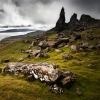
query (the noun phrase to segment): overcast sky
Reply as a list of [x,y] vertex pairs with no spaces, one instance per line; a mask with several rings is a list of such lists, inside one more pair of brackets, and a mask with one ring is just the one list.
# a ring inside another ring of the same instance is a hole
[[78,15],[78,19],[80,18],[81,14],[87,14],[92,16],[92,17],[100,19],[100,0],[0,0],[0,24],[7,25],[33,25],[34,27],[43,28],[47,28],[47,29],[51,28],[56,25],[55,24],[59,16],[60,11],[63,6],[65,8],[66,18],[66,22],[68,22],[73,13],[77,13]]

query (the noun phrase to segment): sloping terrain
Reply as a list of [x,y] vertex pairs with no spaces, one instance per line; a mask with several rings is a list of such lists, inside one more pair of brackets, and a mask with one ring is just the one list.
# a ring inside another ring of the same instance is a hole
[[[43,33],[45,31],[39,30],[38,30],[34,32],[30,32],[24,35],[11,36],[6,38],[2,39],[0,42],[4,42],[11,41],[11,40],[14,41],[19,40],[28,36],[33,36]],[[23,32],[24,32],[24,31],[23,30]]]
[[[42,34],[35,36],[26,37],[18,41],[12,42],[9,44],[0,48],[0,60],[1,62],[0,67],[0,71],[10,62],[43,62],[54,63],[58,65],[59,65],[60,69],[64,71],[70,71],[76,74],[77,78],[75,82],[70,89],[68,89],[64,88],[64,92],[61,94],[54,94],[49,91],[50,88],[49,85],[42,83],[38,80],[32,81],[27,81],[25,77],[24,77],[22,73],[21,75],[16,77],[10,73],[0,73],[0,100],[27,100],[25,99],[32,100],[83,100],[95,100],[95,99],[99,100],[100,98],[100,25],[100,21],[94,19],[89,16],[85,15],[82,15],[80,21],[76,20],[76,14],[73,15],[69,23],[66,24],[64,18],[64,9],[62,9],[62,14],[61,12],[60,17],[56,24],[56,27],[43,34]],[[78,88],[82,91],[81,95],[77,94],[77,90]],[[40,52],[36,52],[39,51],[40,49]]]
[[[66,48],[67,47],[60,47],[61,51],[62,50],[64,51],[60,53],[55,52],[55,48],[52,48],[51,51],[47,52],[47,54],[51,57],[47,58],[32,58],[34,57],[26,58],[26,54],[21,52],[21,50],[22,48],[26,50],[30,49],[29,48],[27,47],[31,44],[29,43],[24,42],[21,40],[16,42],[15,42],[1,49],[0,50],[0,61],[4,59],[8,59],[12,62],[18,62],[22,57],[23,59],[24,57],[23,62],[48,62],[58,64],[62,70],[67,70],[71,71],[77,75],[77,79],[74,85],[69,90],[65,89],[64,88],[64,93],[60,95],[50,93],[48,90],[49,90],[49,86],[42,83],[37,80],[37,81],[32,82],[26,81],[26,80],[23,75],[22,75],[18,77],[9,76],[9,74],[5,76],[4,74],[0,74],[0,100],[19,100],[17,99],[26,100],[26,99],[33,100],[33,99],[40,100],[56,100],[54,99],[61,100],[89,100],[100,99],[100,90],[99,92],[100,86],[100,63],[100,50],[98,49],[91,50],[87,50],[79,52],[74,53],[70,50],[70,46]],[[73,42],[72,45],[82,41],[89,42],[89,44],[93,44],[96,45],[99,41],[99,39],[89,40],[84,40],[84,35],[91,31],[91,29],[88,29],[79,33],[82,34],[82,39]],[[67,54],[71,54],[73,57],[73,59],[67,60],[62,58],[63,55],[67,53]],[[53,33],[50,34],[49,32],[47,35],[50,41],[56,37],[56,33],[51,32]],[[80,97],[76,93],[76,88],[80,88],[83,93]],[[95,34],[95,36],[99,36],[100,28],[94,30],[93,34]],[[0,63],[0,68],[2,68],[6,65],[8,65],[6,63],[2,63],[1,65]],[[28,38],[26,39],[31,41],[32,38],[33,38],[34,41],[34,37],[32,37],[30,38]],[[34,50],[35,46],[34,45],[31,49],[32,50]],[[42,34],[45,36],[46,36],[46,34]]]

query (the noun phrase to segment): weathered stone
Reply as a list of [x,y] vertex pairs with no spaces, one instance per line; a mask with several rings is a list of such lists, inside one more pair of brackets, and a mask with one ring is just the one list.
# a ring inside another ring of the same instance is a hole
[[87,41],[86,43],[84,43],[80,46],[85,49],[89,47],[89,43]]
[[69,46],[69,44],[65,45],[64,47],[68,48]]
[[32,75],[37,79],[40,79],[42,82],[44,80],[46,82],[52,82],[56,81],[59,76],[58,72],[59,74],[59,68],[54,66],[57,66],[55,64],[47,63],[30,63],[18,62],[14,62],[16,63],[11,63],[6,66],[6,67],[2,69],[2,72],[12,72],[16,73],[17,72],[24,73],[25,76]]
[[93,45],[91,45],[87,48],[91,50],[97,48]]
[[86,24],[91,24],[92,23],[93,24],[96,20],[91,17],[91,16],[83,14],[80,19],[80,22],[82,22]]
[[42,48],[47,48],[48,46],[48,45],[47,41],[42,41],[37,45]]
[[81,95],[83,94],[81,90],[78,88],[76,88],[76,94],[80,96]]
[[68,89],[70,88],[75,81],[76,79],[76,75],[73,73],[69,71],[63,72],[65,71],[60,71],[59,74],[59,76],[57,80],[56,79],[56,84],[57,84],[62,87],[64,87]]
[[32,52],[32,50],[26,50],[25,52],[29,54],[33,53]]
[[77,16],[78,15],[74,13],[71,17],[70,19],[69,26],[69,27],[73,27],[73,26],[77,25],[78,21]]
[[56,42],[54,46],[54,47],[58,47],[60,44],[67,43],[69,42],[69,38],[61,38],[57,41]]
[[50,88],[50,90],[52,93],[61,94],[63,93],[63,87],[68,88],[70,88],[75,81],[76,79],[76,75],[73,73],[69,71],[63,72],[65,71],[60,71],[58,65],[53,64],[49,63],[32,63],[18,62],[14,62],[16,63],[11,63],[7,65],[7,66],[2,69],[2,73],[7,72],[15,73],[14,74],[15,76],[20,75],[18,74],[23,73],[27,80],[32,81],[36,80],[34,79],[38,79],[42,82],[48,83],[52,84]]
[[36,50],[38,49],[34,50],[32,53],[32,56],[35,57],[42,51],[40,50]]
[[75,45],[73,45],[70,47],[72,52],[78,52],[78,47]]
[[50,47],[54,47],[56,42],[57,41],[47,41],[48,46]]
[[48,58],[49,56],[49,55],[43,52],[40,52],[36,57],[44,58]]
[[55,84],[50,87],[50,92],[57,94],[62,94],[63,93],[63,89]]
[[55,52],[60,53],[64,51],[60,49],[55,49]]
[[49,47],[48,47],[44,50],[44,52],[48,52],[52,49]]
[[4,59],[0,62],[3,63],[7,63],[11,61],[8,59]]
[[69,60],[73,58],[73,56],[69,54],[65,54],[61,57],[64,59],[65,59]]
[[60,32],[64,30],[65,28],[65,12],[63,7],[62,7],[59,18],[56,24],[55,28],[57,32]]

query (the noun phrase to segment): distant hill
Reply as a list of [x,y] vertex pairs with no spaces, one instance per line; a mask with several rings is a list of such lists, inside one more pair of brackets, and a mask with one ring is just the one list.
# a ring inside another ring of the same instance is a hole
[[46,31],[38,30],[34,32],[30,32],[24,35],[20,35],[8,37],[1,40],[1,42],[4,42],[12,40],[14,41],[19,40],[28,36],[34,36],[45,32]]

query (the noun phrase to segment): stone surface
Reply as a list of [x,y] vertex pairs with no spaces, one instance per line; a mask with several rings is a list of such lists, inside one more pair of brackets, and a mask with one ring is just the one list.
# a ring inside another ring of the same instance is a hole
[[62,94],[63,93],[63,89],[55,84],[50,87],[50,92],[53,93],[58,94]]
[[76,45],[72,45],[70,48],[72,52],[78,52],[78,47]]
[[56,82],[59,86],[64,87],[68,89],[72,86],[76,79],[76,75],[73,73],[69,71],[63,72],[65,71],[60,71],[59,74],[59,76]]
[[73,56],[69,54],[65,54],[61,57],[64,59],[65,59],[69,60],[73,58]]
[[76,88],[76,94],[80,96],[81,95],[83,94],[81,90],[78,88]]
[[20,72],[25,74],[25,76],[32,75],[37,79],[37,78],[41,80],[42,82],[44,80],[46,82],[53,82],[58,78],[59,74],[58,75],[59,71],[59,68],[55,66],[57,66],[57,65],[49,63],[30,63],[18,62],[14,62],[16,63],[12,63],[8,64],[5,68],[3,68],[2,72],[15,72],[13,73],[18,72]]
[[62,7],[59,18],[56,24],[55,28],[57,32],[60,32],[64,30],[65,28],[65,12],[63,7]]
[[60,53],[64,51],[60,49],[55,49],[55,52]]
[[61,94],[63,93],[63,89],[64,87],[66,88],[70,88],[75,81],[76,79],[76,75],[73,73],[69,71],[60,71],[59,66],[51,63],[30,63],[20,62],[16,62],[14,63],[10,63],[2,69],[2,73],[4,73],[9,72],[14,74],[14,76],[17,76],[23,73],[27,80],[32,81],[36,80],[34,79],[38,79],[42,82],[44,82],[51,85],[50,90],[52,93]]

